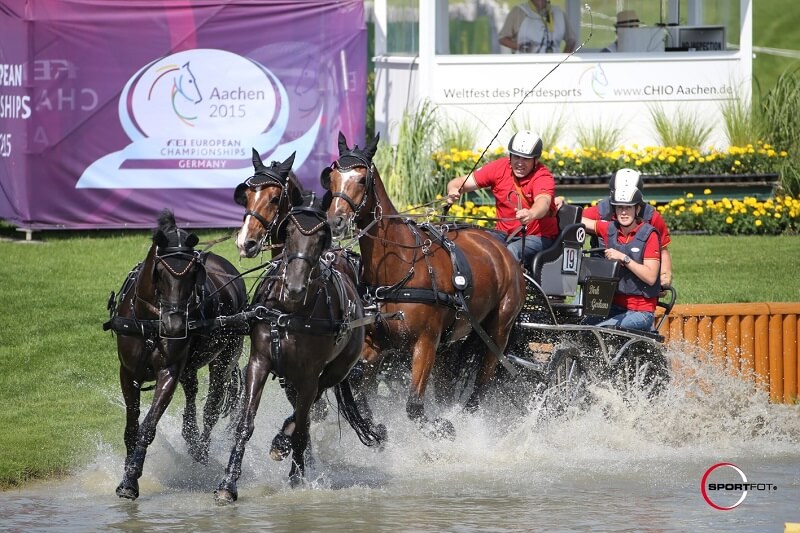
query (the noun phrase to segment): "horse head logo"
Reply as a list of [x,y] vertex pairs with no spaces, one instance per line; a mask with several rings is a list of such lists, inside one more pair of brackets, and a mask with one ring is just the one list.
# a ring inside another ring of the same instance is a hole
[[152,99],[155,87],[161,79],[172,79],[172,84],[170,93],[172,108],[176,116],[187,125],[194,127],[193,121],[198,119],[193,107],[200,103],[203,99],[195,77],[190,68],[188,60],[184,65],[180,66],[173,64],[163,66],[158,69],[159,74],[151,85],[148,95],[148,100]]
[[603,98],[607,96],[609,89],[609,81],[605,72],[601,64],[597,64],[596,66],[586,69],[581,76],[581,82],[588,74],[592,91],[599,97]]

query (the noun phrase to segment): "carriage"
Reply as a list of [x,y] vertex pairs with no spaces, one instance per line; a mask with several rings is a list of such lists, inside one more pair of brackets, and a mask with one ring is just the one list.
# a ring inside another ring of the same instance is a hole
[[593,382],[605,382],[625,390],[651,396],[659,393],[670,381],[670,369],[664,350],[664,337],[657,332],[675,304],[676,292],[672,286],[665,286],[657,306],[661,309],[652,332],[615,327],[586,325],[586,317],[604,317],[608,315],[619,278],[619,263],[596,254],[597,250],[583,248],[587,233],[580,222],[582,207],[565,204],[558,211],[559,234],[553,245],[537,254],[526,271],[526,302],[517,318],[505,355],[517,371],[517,376],[500,376],[506,386],[517,386],[529,391],[536,390],[545,395],[550,403],[560,408],[585,401],[587,385]]

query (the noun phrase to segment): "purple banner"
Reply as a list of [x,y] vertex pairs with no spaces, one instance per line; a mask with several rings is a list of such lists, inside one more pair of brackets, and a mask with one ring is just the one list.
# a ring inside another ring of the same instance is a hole
[[364,138],[367,43],[363,0],[275,2],[191,2],[187,0],[121,2],[114,0],[0,0],[0,191],[0,217],[19,227],[35,229],[150,228],[161,208],[172,208],[180,225],[187,227],[233,227],[241,222],[242,210],[232,199],[233,188],[252,173],[251,150],[257,149],[266,163],[296,154],[294,169],[306,187],[319,189],[319,172],[337,156],[337,133],[341,130],[354,142]]

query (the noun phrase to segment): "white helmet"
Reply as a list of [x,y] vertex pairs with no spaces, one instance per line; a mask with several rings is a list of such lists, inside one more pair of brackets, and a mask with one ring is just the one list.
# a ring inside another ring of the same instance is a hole
[[508,150],[509,153],[524,158],[536,158],[541,156],[543,147],[543,142],[539,136],[528,130],[524,130],[514,134],[509,141]]
[[617,171],[610,179],[609,186],[613,197],[613,191],[618,188],[628,186],[637,188],[639,191],[643,191],[644,185],[643,179],[641,173],[635,170],[628,168],[624,168]]
[[619,186],[611,192],[609,201],[612,206],[637,206],[644,203],[643,195],[641,191],[636,187],[634,183],[626,183],[617,185]]

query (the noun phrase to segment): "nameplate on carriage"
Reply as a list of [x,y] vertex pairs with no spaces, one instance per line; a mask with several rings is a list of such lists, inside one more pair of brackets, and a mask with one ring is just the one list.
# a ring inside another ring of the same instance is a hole
[[587,278],[583,290],[583,307],[584,315],[600,317],[606,318],[609,315],[614,295],[616,291],[618,280],[612,279]]
[[566,247],[563,249],[562,264],[562,274],[577,274],[579,270],[582,251],[580,249],[571,247]]

